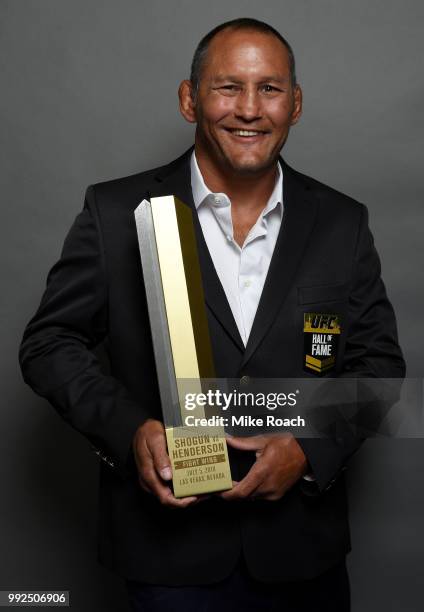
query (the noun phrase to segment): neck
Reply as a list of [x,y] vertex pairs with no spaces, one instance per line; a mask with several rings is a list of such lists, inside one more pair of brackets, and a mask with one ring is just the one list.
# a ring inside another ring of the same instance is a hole
[[195,146],[196,159],[205,184],[212,193],[225,193],[230,199],[233,205],[242,205],[247,208],[263,208],[271,195],[274,188],[277,174],[277,161],[271,166],[253,173],[240,174],[229,168],[224,168],[216,164],[208,156],[203,153],[202,149]]

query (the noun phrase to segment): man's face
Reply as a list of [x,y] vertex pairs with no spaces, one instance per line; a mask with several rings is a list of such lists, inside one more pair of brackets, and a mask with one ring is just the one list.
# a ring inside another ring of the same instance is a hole
[[181,109],[186,119],[197,123],[196,138],[196,151],[215,165],[241,173],[257,173],[274,164],[287,137],[291,125],[297,122],[301,113],[301,88],[293,88],[290,79],[290,70],[288,53],[284,45],[274,36],[253,31],[233,31],[229,29],[221,32],[211,41],[202,69],[198,91],[193,93],[192,107],[193,113],[192,119],[184,112],[183,103]]

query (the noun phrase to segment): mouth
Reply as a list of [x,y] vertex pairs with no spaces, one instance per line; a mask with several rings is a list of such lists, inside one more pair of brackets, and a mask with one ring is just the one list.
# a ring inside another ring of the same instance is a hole
[[251,130],[235,128],[224,128],[225,130],[238,139],[241,139],[251,141],[259,139],[263,137],[269,133],[262,130]]

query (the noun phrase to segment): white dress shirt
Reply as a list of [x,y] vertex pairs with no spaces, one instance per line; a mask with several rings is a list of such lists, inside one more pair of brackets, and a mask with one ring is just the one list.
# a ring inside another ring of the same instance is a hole
[[191,182],[193,197],[205,240],[218,276],[222,285],[239,331],[244,344],[247,343],[262,292],[283,217],[283,177],[281,167],[278,163],[278,173],[273,191],[266,205],[248,234],[241,248],[234,239],[231,210],[231,201],[225,193],[212,193],[205,184],[193,152],[191,159]]

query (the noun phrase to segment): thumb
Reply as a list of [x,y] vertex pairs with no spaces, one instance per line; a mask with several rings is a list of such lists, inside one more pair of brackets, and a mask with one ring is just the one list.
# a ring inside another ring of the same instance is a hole
[[159,436],[155,436],[154,440],[150,442],[149,447],[152,457],[155,469],[160,476],[164,480],[171,480],[172,476],[171,463],[167,452],[165,435],[161,435]]
[[228,445],[234,448],[241,450],[250,450],[255,451],[264,448],[266,440],[264,436],[237,437],[231,436],[227,436],[226,439]]

